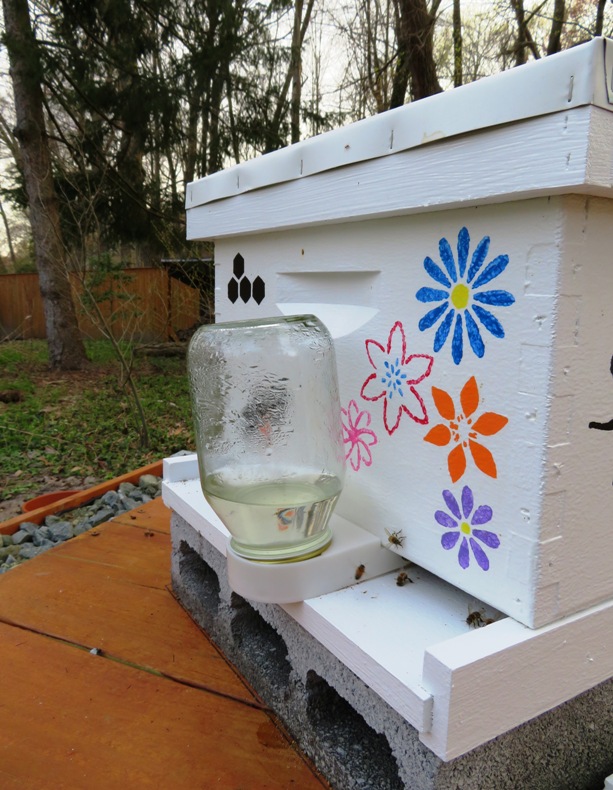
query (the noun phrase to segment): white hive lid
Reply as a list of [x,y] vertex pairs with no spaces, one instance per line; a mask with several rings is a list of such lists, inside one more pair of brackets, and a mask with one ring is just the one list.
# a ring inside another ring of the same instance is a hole
[[355,163],[378,158],[471,132],[592,104],[613,112],[613,39],[595,38],[590,42],[565,51],[363,120],[234,166],[191,183],[187,186],[186,209],[192,208],[265,187],[290,181]]

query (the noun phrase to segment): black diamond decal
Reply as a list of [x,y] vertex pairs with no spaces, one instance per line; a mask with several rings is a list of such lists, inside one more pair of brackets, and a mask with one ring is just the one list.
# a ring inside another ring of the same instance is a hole
[[233,262],[233,271],[235,278],[239,279],[243,276],[245,269],[243,256],[239,253],[234,257]]
[[233,304],[237,301],[239,293],[238,282],[236,279],[232,278],[228,283],[228,298]]
[[253,297],[258,305],[264,300],[265,296],[265,284],[260,276],[256,276],[253,282]]
[[251,283],[247,277],[243,277],[240,281],[240,296],[244,303],[248,302],[251,296]]

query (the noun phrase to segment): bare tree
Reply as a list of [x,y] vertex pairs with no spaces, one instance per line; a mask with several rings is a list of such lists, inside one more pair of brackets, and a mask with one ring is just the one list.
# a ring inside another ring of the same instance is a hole
[[517,39],[515,47],[515,65],[522,65],[528,60],[528,51],[530,51],[535,59],[540,58],[540,54],[531,32],[530,27],[530,21],[541,9],[545,5],[545,1],[536,9],[531,12],[526,12],[523,0],[511,0],[511,6],[515,15],[517,26]]
[[463,43],[462,34],[461,5],[460,0],[453,0],[453,52],[454,74],[454,87],[460,87],[463,83],[463,62],[462,47]]
[[[12,234],[6,213],[2,201],[0,201],[0,214],[5,230],[12,270],[15,271],[16,265],[16,258],[12,238]],[[0,261],[0,267],[4,268],[2,263]]]
[[83,368],[87,361],[85,349],[79,329],[65,263],[58,205],[52,173],[50,155],[43,110],[43,97],[40,80],[40,62],[36,41],[31,24],[27,0],[3,0],[3,8],[7,47],[14,93],[16,120],[15,136],[19,141],[40,285],[45,317],[50,367],[66,370]]
[[553,14],[547,47],[547,56],[560,51],[561,47],[561,38],[566,16],[566,4],[565,0],[555,0]]
[[608,15],[609,21],[608,29],[605,31],[606,9],[607,4],[606,0],[572,0],[567,5],[561,39],[560,49],[564,49],[589,40],[595,36],[611,35],[612,31],[610,23],[612,6],[610,2]]
[[394,0],[397,31],[398,54],[390,105],[390,109],[404,104],[409,83],[413,100],[418,100],[442,91],[437,75],[433,44],[433,38],[437,12],[440,4],[440,0],[433,0],[429,9],[425,0]]
[[606,0],[598,0],[597,4],[596,21],[594,31],[594,36],[603,36],[604,17],[604,13],[606,2]]
[[279,146],[279,129],[284,111],[288,93],[291,85],[292,90],[290,104],[291,142],[297,142],[300,136],[299,112],[301,95],[302,54],[304,41],[310,22],[314,4],[314,0],[308,0],[305,10],[303,0],[296,0],[294,8],[290,62],[284,82],[282,86],[270,126],[269,141],[266,150],[270,151]]
[[397,24],[393,17],[392,0],[363,0],[353,9],[354,17],[348,20],[345,29],[352,50],[351,73],[347,80],[351,93],[356,97],[358,110],[351,114],[361,117],[368,112],[369,106],[374,102],[373,112],[380,113],[389,109],[394,73],[394,66],[397,56],[397,48],[395,34]]

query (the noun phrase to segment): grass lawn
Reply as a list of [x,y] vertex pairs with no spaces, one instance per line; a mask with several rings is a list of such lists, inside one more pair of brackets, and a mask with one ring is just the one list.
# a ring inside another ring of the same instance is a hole
[[137,411],[129,388],[123,385],[120,367],[108,341],[87,341],[87,350],[91,362],[88,370],[76,372],[49,371],[45,341],[27,341],[0,342],[0,397],[4,394],[7,402],[0,401],[0,502],[20,496],[26,499],[50,488],[48,481],[70,479],[74,485],[81,481],[90,484],[118,476],[184,449],[193,449],[193,430],[184,358],[134,357],[133,374],[147,420],[150,442],[148,447],[141,446],[141,429]]

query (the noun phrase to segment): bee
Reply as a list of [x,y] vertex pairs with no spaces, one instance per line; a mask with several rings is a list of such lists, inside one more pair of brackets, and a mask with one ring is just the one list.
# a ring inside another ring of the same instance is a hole
[[491,618],[484,618],[482,611],[473,611],[468,614],[466,619],[466,623],[473,628],[479,628],[493,623],[495,621]]
[[385,531],[387,535],[388,542],[392,545],[399,548],[403,546],[405,538],[401,531],[390,532],[386,527]]
[[365,572],[365,566],[364,564],[360,564],[356,569],[355,574],[355,578],[356,580],[360,580],[364,574]]
[[406,572],[401,571],[396,578],[396,586],[403,586],[407,583],[413,583],[413,580],[409,578]]

